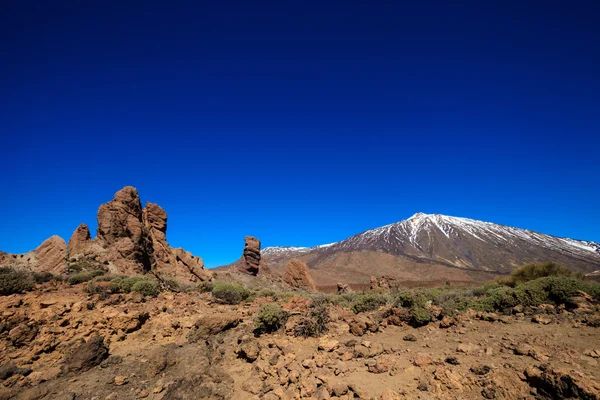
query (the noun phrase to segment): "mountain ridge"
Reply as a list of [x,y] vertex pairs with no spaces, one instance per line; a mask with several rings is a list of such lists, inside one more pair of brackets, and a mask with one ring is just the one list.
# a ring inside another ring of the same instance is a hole
[[[344,262],[352,270],[360,269],[359,263],[366,263],[372,275],[406,275],[405,271],[414,278],[419,278],[419,266],[432,269],[421,274],[424,280],[441,277],[451,279],[453,275],[460,280],[477,280],[486,279],[490,276],[507,274],[516,267],[528,262],[551,261],[563,264],[584,272],[591,272],[600,268],[600,244],[594,242],[554,236],[530,230],[466,218],[434,214],[417,213],[407,219],[365,231],[340,241],[310,248],[288,246],[263,248],[262,254],[272,269],[278,270],[284,262],[292,258],[299,258],[306,262],[312,270],[327,270],[338,271],[339,280],[343,281]],[[459,269],[461,273],[448,273],[449,269]],[[382,254],[394,258],[382,261]],[[367,276],[361,276],[359,281],[364,282]],[[398,267],[391,269],[391,263]],[[329,276],[328,282],[335,276]]]

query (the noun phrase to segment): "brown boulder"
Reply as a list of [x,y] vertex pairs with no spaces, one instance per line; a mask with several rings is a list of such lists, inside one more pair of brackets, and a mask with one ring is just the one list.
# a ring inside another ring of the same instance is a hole
[[195,343],[201,340],[205,340],[212,336],[235,327],[242,321],[237,314],[233,313],[234,314],[223,314],[207,315],[202,317],[197,320],[192,328],[188,333],[187,338],[190,343]]
[[64,372],[84,372],[100,364],[108,355],[108,350],[104,343],[104,337],[97,335],[93,335],[87,342],[83,342],[69,355],[65,361],[64,368]]
[[91,235],[89,229],[87,225],[82,223],[78,227],[73,233],[68,243],[67,247],[69,255],[84,253],[92,242]]
[[35,270],[39,272],[49,272],[55,274],[62,274],[66,272],[67,268],[67,246],[64,240],[58,236],[52,236],[44,241],[35,251],[36,263]]
[[250,236],[245,236],[245,244],[241,261],[239,268],[240,271],[255,276],[258,274],[260,268],[261,254],[261,242],[257,238]]
[[300,260],[296,259],[292,259],[287,262],[286,271],[283,278],[286,283],[293,287],[305,289],[311,291],[316,291],[316,286],[309,272],[307,264]]
[[551,367],[540,366],[539,368],[533,367],[527,368],[524,372],[526,379],[530,386],[535,387],[540,395],[550,398],[569,398],[596,399],[600,399],[600,384],[594,380],[584,377],[579,374],[564,370]]

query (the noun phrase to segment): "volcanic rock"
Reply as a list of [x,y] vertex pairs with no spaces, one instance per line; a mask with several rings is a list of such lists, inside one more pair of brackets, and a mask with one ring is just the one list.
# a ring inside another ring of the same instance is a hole
[[73,233],[68,243],[67,247],[69,255],[73,254],[77,254],[84,253],[89,246],[92,242],[91,235],[88,226],[82,222],[78,227]]
[[142,219],[142,206],[137,190],[133,187],[127,186],[116,193],[113,200],[100,206],[97,217],[98,222],[97,235],[97,241],[108,250],[108,258],[116,265],[120,272],[130,274],[137,274],[149,271],[151,267],[148,255],[147,242],[145,238]]
[[243,253],[241,263],[239,267],[240,271],[255,276],[258,274],[260,268],[261,252],[260,253],[261,246],[261,242],[257,238],[250,236],[245,236],[245,244]]
[[101,363],[108,355],[108,350],[104,344],[104,338],[98,335],[94,335],[86,342],[82,342],[71,354],[66,360],[64,368],[65,372],[83,372],[88,370]]
[[307,264],[300,260],[296,259],[291,259],[287,265],[285,274],[283,278],[286,283],[293,287],[305,289],[311,291],[316,291],[316,286],[310,275]]
[[35,269],[39,272],[49,272],[55,274],[62,274],[66,272],[67,266],[67,246],[64,240],[58,236],[52,236],[44,241],[35,251],[36,259],[36,264]]

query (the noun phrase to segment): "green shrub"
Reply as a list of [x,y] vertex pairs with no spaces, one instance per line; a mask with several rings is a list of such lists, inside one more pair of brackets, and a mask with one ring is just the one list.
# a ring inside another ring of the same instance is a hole
[[49,272],[33,272],[32,276],[35,282],[35,283],[40,284],[48,282],[52,280],[59,280],[60,278],[56,276]]
[[108,273],[103,275],[97,276],[92,279],[92,282],[109,282],[119,280],[126,278],[126,276],[117,274]]
[[102,270],[92,270],[94,271],[82,272],[69,276],[68,281],[71,285],[79,284],[80,283],[87,282],[98,276],[103,275],[106,273]]
[[207,281],[203,281],[198,284],[197,288],[201,293],[205,293],[212,292],[214,286],[213,282]]
[[99,300],[104,300],[108,298],[110,294],[109,290],[106,286],[101,283],[91,281],[90,280],[85,287],[84,291],[90,295],[98,295]]
[[258,298],[259,297],[272,297],[276,295],[276,293],[275,291],[271,289],[266,288],[261,290],[257,293]]
[[148,280],[141,280],[132,285],[131,291],[138,292],[145,296],[152,297],[156,297],[159,293],[159,287],[157,282]]
[[424,308],[420,307],[416,307],[411,310],[411,317],[409,323],[411,326],[416,328],[427,325],[432,319],[431,313]]
[[575,272],[568,268],[558,264],[550,262],[543,263],[532,263],[524,265],[511,272],[510,276],[498,279],[498,283],[513,287],[523,283],[545,277],[579,277]]
[[180,284],[176,279],[172,278],[165,278],[162,282],[165,291],[178,292],[182,289],[181,288]]
[[250,296],[250,292],[242,286],[237,284],[223,283],[219,283],[213,286],[212,292],[212,296],[222,302],[226,304],[238,304],[246,299]]
[[111,294],[112,293],[118,293],[122,291],[121,289],[121,285],[117,282],[112,281],[110,282],[109,282],[107,287]]
[[121,291],[125,293],[129,293],[132,291],[133,287],[136,283],[144,281],[148,281],[147,277],[146,277],[142,275],[135,275],[137,276],[133,276],[121,279],[119,282],[121,289]]
[[351,308],[354,313],[359,313],[363,312],[376,310],[380,307],[388,303],[388,298],[385,294],[379,293],[367,293],[356,297],[353,302]]
[[331,320],[329,309],[329,300],[324,297],[316,297],[312,300],[311,305],[308,309],[306,314],[302,317],[294,329],[295,336],[308,337],[319,337],[329,330],[328,324]]
[[269,303],[261,306],[258,311],[258,314],[255,320],[256,332],[259,333],[265,333],[274,332],[280,329],[285,323],[287,319],[287,315],[277,303]]
[[0,267],[0,295],[9,295],[17,293],[22,293],[33,289],[34,281],[32,276],[29,272],[21,270],[17,270],[10,267]]

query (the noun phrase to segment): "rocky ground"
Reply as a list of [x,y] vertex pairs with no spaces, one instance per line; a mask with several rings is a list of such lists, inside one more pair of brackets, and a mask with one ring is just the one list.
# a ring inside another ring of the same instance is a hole
[[573,301],[577,308],[569,310],[547,306],[524,310],[517,309],[509,316],[469,311],[438,320],[420,328],[412,328],[391,314],[381,319],[381,310],[356,315],[347,308],[332,305],[329,332],[318,338],[293,337],[295,316],[302,314],[311,300],[303,297],[287,297],[279,303],[292,316],[278,332],[257,336],[253,333],[257,308],[273,299],[261,296],[240,305],[217,304],[210,293],[195,291],[184,293],[162,292],[157,298],[145,298],[138,293],[110,295],[106,300],[85,294],[81,285],[49,282],[28,293],[0,297],[0,399],[278,399],[469,399],[600,398],[600,362],[599,306],[583,294]]

